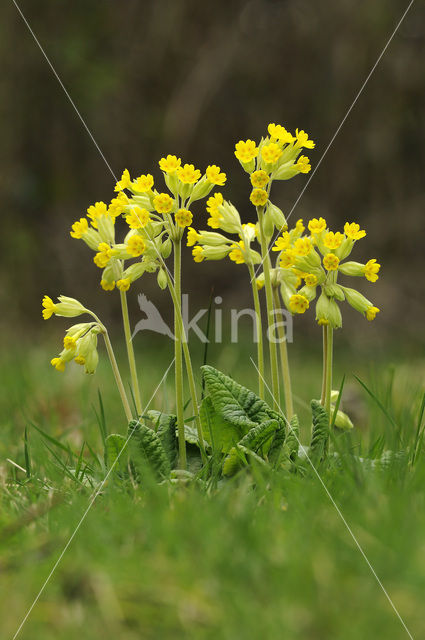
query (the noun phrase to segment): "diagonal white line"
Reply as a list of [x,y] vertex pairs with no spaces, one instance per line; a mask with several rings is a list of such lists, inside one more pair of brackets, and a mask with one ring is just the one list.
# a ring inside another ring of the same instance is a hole
[[[340,131],[358,100],[378,65],[396,34],[415,0],[411,0],[390,36],[375,63],[361,86],[354,99],[320,158],[315,167],[297,198],[285,220],[288,220],[291,216],[301,199],[318,169],[328,152]],[[266,258],[268,257],[271,248],[280,233],[276,233],[269,246],[266,256],[263,257],[261,262],[257,267],[254,276],[255,279]]]
[[[360,544],[348,523],[327,487],[308,454],[304,446],[303,448],[308,461],[324,490],[350,535],[369,568],[392,608],[408,635],[411,640],[415,640],[414,639],[395,605]],[[250,357],[251,361],[258,373],[261,377],[270,394],[272,394],[269,386],[260,372],[254,360]],[[290,427],[290,424],[279,404],[278,405],[281,413],[285,420],[288,427]],[[294,432],[293,434],[297,441],[299,446],[302,446],[300,440]]]
[[[92,496],[86,509],[81,518],[48,575],[34,600],[28,610],[20,625],[11,640],[15,640],[20,632],[32,611],[42,594],[66,552],[80,528],[94,503],[113,470],[121,455],[126,448],[133,434],[133,430],[126,440],[123,446],[108,472]],[[154,391],[145,409],[146,412],[149,406],[174,363],[174,357]]]

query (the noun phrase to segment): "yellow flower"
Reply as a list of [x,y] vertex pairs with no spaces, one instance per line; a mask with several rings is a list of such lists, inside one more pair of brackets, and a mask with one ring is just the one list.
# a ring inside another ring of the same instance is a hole
[[297,143],[296,143],[298,147],[302,147],[312,149],[315,147],[315,143],[310,139],[309,141],[308,135],[305,131],[296,129],[296,135]]
[[98,253],[96,253],[93,259],[94,263],[100,268],[105,268],[111,258],[114,254],[114,252],[108,244],[103,242],[98,245]]
[[50,297],[46,295],[46,296],[43,297],[42,304],[43,308],[42,313],[44,319],[46,320],[50,318],[55,312],[56,310],[56,306],[55,304]]
[[292,249],[288,248],[282,252],[280,262],[280,267],[287,269],[295,265],[296,255],[295,253]]
[[261,188],[261,189],[265,187],[269,181],[269,177],[267,173],[265,171],[261,170],[257,170],[252,173],[250,177],[251,183],[255,188]]
[[339,232],[334,233],[330,231],[325,234],[323,241],[325,247],[331,250],[337,249],[342,243],[344,239],[344,235]]
[[310,161],[308,157],[304,156],[300,156],[295,166],[299,171],[301,173],[306,173],[310,172],[311,168]]
[[318,234],[325,230],[327,226],[326,220],[324,218],[320,217],[319,219],[315,218],[309,221],[308,226],[309,231],[313,234]]
[[65,369],[65,364],[60,357],[56,357],[51,360],[51,365],[58,371],[63,372]]
[[78,239],[81,239],[84,233],[88,232],[88,222],[86,218],[80,218],[80,220],[75,222],[72,226],[72,230],[70,233],[71,237]]
[[198,241],[200,237],[200,235],[194,228],[190,227],[188,228],[187,237],[187,246],[194,246]]
[[163,214],[169,213],[172,209],[174,204],[174,200],[166,193],[161,193],[154,197],[153,202],[154,207],[157,212]]
[[250,196],[250,200],[254,206],[264,206],[268,199],[268,194],[266,193],[268,192],[263,189],[262,189],[257,188],[253,189]]
[[125,279],[121,279],[116,282],[116,285],[119,290],[124,292],[129,290],[130,286],[131,283],[129,278],[123,278]]
[[167,155],[166,159],[165,157],[161,158],[159,162],[160,169],[164,172],[171,174],[176,172],[176,171],[181,165],[181,159],[176,157],[175,155]]
[[85,358],[83,356],[79,355],[74,358],[74,362],[79,365],[81,366],[85,365]]
[[370,306],[366,311],[366,317],[368,321],[373,321],[378,313],[380,312],[380,309],[374,306]]
[[142,175],[137,178],[131,185],[136,191],[144,193],[149,192],[152,188],[154,184],[154,180],[152,174],[145,174],[147,175]]
[[318,281],[318,279],[316,275],[307,273],[303,276],[305,281],[305,284],[310,287],[313,287],[317,285]]
[[207,211],[212,216],[208,219],[207,223],[210,227],[214,229],[218,229],[220,225],[220,221],[222,216],[219,212],[219,208],[223,203],[223,195],[219,192],[217,192],[207,200]]
[[143,254],[146,249],[146,244],[142,237],[138,235],[134,235],[129,238],[127,245],[127,251],[132,257],[137,257]]
[[344,226],[344,231],[347,237],[353,240],[358,240],[366,236],[366,231],[364,230],[360,230],[360,225],[354,222],[350,223],[346,222]]
[[135,229],[144,228],[150,221],[150,212],[146,209],[138,207],[133,207],[130,212],[125,218],[127,223],[131,229]]
[[198,181],[201,176],[201,172],[195,168],[193,164],[185,164],[184,166],[177,169],[177,175],[181,182],[185,184],[193,184]]
[[376,282],[379,276],[377,275],[380,269],[380,264],[376,262],[376,259],[372,259],[368,261],[364,267],[364,274],[366,278],[367,279],[371,282]]
[[264,145],[261,150],[261,154],[264,161],[268,164],[272,164],[276,163],[282,154],[282,149],[276,143],[272,142],[267,145]]
[[100,283],[103,290],[108,291],[112,291],[115,287],[115,281],[110,282],[106,280],[102,279]]
[[76,339],[71,336],[65,336],[63,340],[64,348],[67,349],[72,350],[76,348]]
[[225,173],[221,171],[219,166],[215,165],[209,165],[206,170],[206,174],[207,180],[211,183],[222,187],[225,183],[227,178]]
[[95,204],[90,206],[87,210],[88,217],[91,219],[91,223],[94,228],[97,228],[97,219],[104,215],[106,216],[108,213],[108,207],[104,202],[100,201],[95,203]]
[[305,227],[303,223],[303,219],[299,219],[296,223],[295,227],[295,231],[300,234],[304,233]]
[[131,181],[130,175],[128,170],[126,168],[121,176],[121,180],[117,182],[115,188],[113,189],[117,192],[130,187]]
[[300,294],[295,294],[290,297],[289,303],[290,311],[293,313],[303,314],[309,307],[309,303],[308,299],[304,296]]
[[112,199],[109,206],[108,211],[109,215],[114,218],[120,215],[124,212],[124,207],[128,205],[129,201],[128,196],[122,191],[118,193],[117,197]]
[[235,155],[238,160],[243,163],[247,164],[256,157],[257,157],[259,149],[258,148],[253,140],[249,139],[245,141],[239,141],[235,146]]
[[192,253],[193,258],[195,262],[202,262],[204,259],[203,251],[203,247],[198,245],[193,248]]
[[271,137],[277,139],[283,143],[291,143],[296,139],[281,125],[277,125],[271,122],[268,126],[268,132]]
[[310,253],[313,248],[313,246],[309,238],[298,238],[295,242],[293,247],[294,253],[298,256],[306,256]]
[[334,271],[338,269],[339,263],[339,259],[335,254],[329,253],[323,258],[323,264],[325,268],[329,271]]
[[245,261],[243,251],[245,248],[244,242],[243,241],[239,241],[239,242],[232,245],[231,244],[231,249],[232,249],[229,254],[229,258],[237,264],[243,264]]
[[175,213],[175,219],[178,225],[182,228],[184,228],[188,226],[192,223],[193,217],[192,213],[189,210],[185,209],[181,209]]

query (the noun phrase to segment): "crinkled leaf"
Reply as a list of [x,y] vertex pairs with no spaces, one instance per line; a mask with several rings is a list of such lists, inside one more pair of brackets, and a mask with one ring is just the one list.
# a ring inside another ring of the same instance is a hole
[[244,432],[240,426],[231,423],[225,420],[217,412],[214,407],[210,397],[206,396],[203,400],[200,407],[200,418],[203,435],[206,441],[212,446],[213,450],[227,452],[243,437]]
[[239,452],[248,450],[255,452],[269,440],[278,427],[278,422],[275,420],[270,420],[254,427],[238,442],[236,446],[231,449],[224,462],[223,469],[223,475],[233,475],[244,463],[244,456]]
[[105,438],[105,459],[108,470],[114,466],[114,471],[121,472],[125,471],[127,466],[127,451],[121,452],[127,440],[123,435],[117,434],[111,434]]
[[159,437],[153,430],[141,422],[134,420],[129,423],[129,434],[131,437],[129,442],[131,459],[137,472],[142,475],[146,468],[150,468],[158,479],[164,479],[169,477],[171,469],[169,460]]
[[253,462],[258,464],[263,467],[267,466],[266,462],[258,455],[253,451],[246,447],[238,444],[232,450],[226,458],[223,467],[223,475],[228,476],[234,475],[240,468]]
[[312,400],[311,403],[313,422],[312,437],[310,447],[310,457],[313,463],[320,461],[324,456],[329,436],[329,417],[323,406],[316,400]]
[[155,410],[151,410],[146,413],[147,418],[151,421],[152,427],[158,436],[163,446],[169,460],[171,468],[175,466],[178,456],[178,444],[176,434],[176,427],[177,419],[176,415],[163,413]]

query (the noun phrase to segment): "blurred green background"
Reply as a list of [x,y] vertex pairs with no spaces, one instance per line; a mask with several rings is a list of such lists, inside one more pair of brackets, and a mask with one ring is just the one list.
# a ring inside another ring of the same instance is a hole
[[[245,220],[252,219],[248,180],[232,153],[237,139],[260,138],[269,122],[279,122],[292,130],[303,127],[318,144],[309,155],[314,169],[407,5],[405,0],[377,0],[359,3],[352,0],[258,0],[205,3],[194,0],[61,1],[20,1],[19,5],[115,174],[127,167],[134,176],[150,170],[159,182],[158,158],[172,152],[202,168],[216,162],[229,174],[225,195],[238,206]],[[2,232],[0,236],[0,295],[2,336],[9,335],[10,328],[25,327],[27,337],[46,329],[39,313],[42,294],[75,296],[99,311],[107,322],[120,316],[115,294],[105,294],[99,287],[99,273],[86,246],[69,238],[69,227],[93,201],[112,198],[114,179],[11,1],[0,6],[0,189],[2,197]],[[352,344],[417,340],[422,330],[424,201],[423,180],[425,9],[421,3],[415,3],[294,211],[291,219],[325,216],[333,227],[341,228],[345,220],[358,220],[369,234],[356,249],[356,259],[377,258],[382,264],[382,276],[376,285],[363,284],[362,289],[383,311],[374,324],[365,323],[349,308],[344,317]],[[187,251],[183,289],[194,293],[194,306],[206,306],[212,287],[226,304],[243,307],[251,304],[246,268],[225,262],[194,265]],[[170,307],[167,293],[158,291],[154,277],[146,276],[133,287],[129,300],[133,314],[137,314],[137,293],[144,290],[166,315]],[[275,186],[273,199],[288,214],[309,177],[304,175]],[[314,336],[318,333],[311,317],[298,319],[303,331]],[[206,212],[197,209],[195,227],[206,227]]]

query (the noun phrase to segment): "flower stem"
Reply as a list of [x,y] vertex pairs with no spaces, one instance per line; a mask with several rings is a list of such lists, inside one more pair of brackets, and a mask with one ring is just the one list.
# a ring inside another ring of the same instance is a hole
[[186,447],[184,427],[184,412],[183,389],[182,343],[181,308],[181,240],[174,240],[174,285],[177,304],[174,304],[174,324],[175,346],[175,381],[176,405],[179,452],[179,469],[186,469],[187,464],[186,459]]
[[321,401],[322,406],[325,406],[326,396],[326,375],[327,367],[327,332],[326,325],[322,326],[323,350],[323,361],[322,378]]
[[122,312],[124,330],[127,350],[130,372],[135,403],[138,416],[141,416],[143,412],[142,408],[138,378],[133,345],[131,337],[127,299],[125,291],[120,291],[120,296]]
[[331,402],[332,380],[333,358],[333,329],[329,324],[326,327],[327,340],[326,349],[326,383],[325,404],[325,408],[328,414],[330,421],[331,417]]
[[[264,233],[263,216],[263,207],[257,207],[257,211],[259,223],[261,249],[265,282],[267,315],[268,323],[268,333],[274,321],[274,315],[273,296],[270,270],[271,266],[268,251],[267,241]],[[270,339],[270,335],[268,335],[269,341],[269,346],[272,386],[273,408],[278,411],[279,406],[279,400],[280,396],[279,389],[278,366],[277,350],[276,343]]]
[[105,327],[101,324],[102,333],[104,338],[107,351],[116,382],[121,398],[127,420],[129,423],[132,419],[132,414],[125,391],[124,386],[122,380],[108,333]]
[[[281,315],[280,321],[277,325],[277,330],[279,339],[280,359],[283,377],[284,394],[285,400],[286,417],[289,422],[294,414],[293,405],[291,383],[289,363],[288,356],[286,334]],[[280,305],[279,293],[276,285],[273,289],[274,302],[275,310],[279,309]]]
[[265,397],[264,358],[263,333],[260,300],[258,290],[255,279],[254,267],[252,263],[248,263],[248,268],[251,282],[256,320],[257,348],[258,374],[258,387],[259,397],[264,400]]

